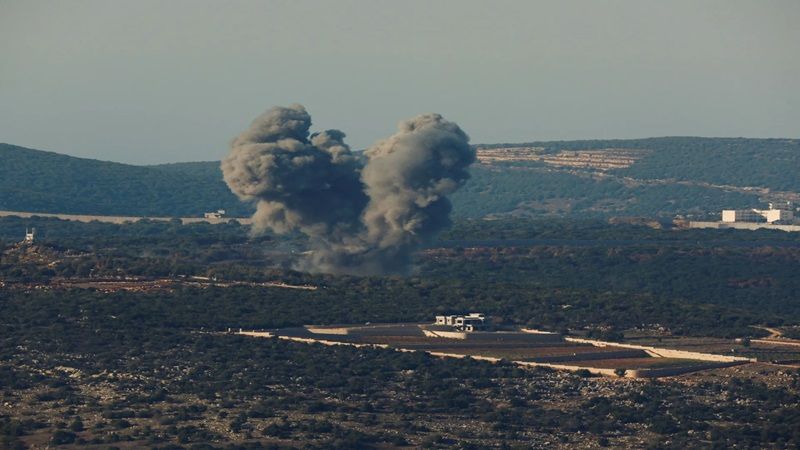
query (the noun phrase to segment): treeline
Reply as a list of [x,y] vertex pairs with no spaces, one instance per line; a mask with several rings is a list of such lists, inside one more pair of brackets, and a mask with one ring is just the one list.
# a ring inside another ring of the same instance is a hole
[[[713,245],[771,245],[800,246],[800,234],[776,230],[698,229],[680,229],[673,226],[672,219],[657,220],[639,217],[620,217],[611,219],[585,218],[566,219],[556,218],[505,218],[494,220],[456,219],[451,228],[440,234],[429,246],[436,247],[456,241],[495,240],[499,246],[503,242],[524,239],[599,240],[609,241],[682,242],[696,246]],[[87,223],[44,217],[23,218],[12,216],[0,218],[0,239],[7,244],[23,241],[25,228],[36,228],[37,240],[53,245],[71,248],[103,247],[162,244],[177,247],[175,239],[193,239],[197,245],[214,242],[233,244],[249,242],[253,245],[260,245],[270,240],[303,242],[303,236],[298,234],[278,235],[267,233],[257,236],[250,235],[250,227],[232,221],[220,224],[198,223],[183,225],[178,221],[152,221],[144,220],[132,223],[116,224],[96,221]]]
[[504,240],[509,245],[514,245],[514,241],[523,240],[543,240],[604,241],[608,244],[624,242],[629,244],[637,242],[648,243],[683,243],[694,246],[764,246],[768,245],[800,247],[800,233],[763,229],[754,230],[724,229],[684,229],[674,224],[672,219],[657,220],[643,217],[616,217],[607,220],[594,218],[563,219],[559,218],[546,219],[542,218],[502,218],[494,220],[483,220],[467,219],[455,221],[452,227],[439,235],[434,247],[444,242],[474,241],[479,240],[494,241],[500,246]]
[[232,239],[239,241],[246,239],[248,228],[235,221],[218,224],[212,224],[204,222],[182,225],[180,220],[162,221],[143,220],[131,223],[118,224],[95,221],[86,223],[55,218],[34,216],[30,218],[23,218],[15,216],[0,217],[0,238],[8,242],[22,241],[26,228],[36,228],[36,239],[47,241],[61,242],[68,246],[95,242],[99,247],[106,246],[108,240],[121,239],[131,242],[140,239],[144,242],[152,242],[156,240],[168,241],[176,238],[192,236],[209,240]]

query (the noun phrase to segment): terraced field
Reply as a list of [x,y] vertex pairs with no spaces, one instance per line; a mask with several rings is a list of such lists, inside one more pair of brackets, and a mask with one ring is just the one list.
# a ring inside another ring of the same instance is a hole
[[[694,371],[748,363],[748,360],[696,353],[669,354],[667,349],[641,348],[595,341],[565,340],[562,336],[551,333],[541,334],[519,331],[457,333],[451,331],[444,338],[431,333],[437,326],[404,323],[402,324],[352,325],[279,329],[263,333],[263,337],[275,337],[309,343],[319,342],[328,345],[343,345],[388,347],[403,351],[420,351],[443,357],[461,357],[466,356],[493,361],[505,360],[524,366],[543,366],[560,370],[575,371],[585,370],[598,375],[616,377],[649,377],[672,376]],[[261,336],[257,333],[248,332],[252,336]]]

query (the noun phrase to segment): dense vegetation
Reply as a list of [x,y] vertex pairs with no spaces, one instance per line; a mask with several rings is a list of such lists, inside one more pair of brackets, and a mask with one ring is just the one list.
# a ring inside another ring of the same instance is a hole
[[[270,327],[310,323],[427,320],[436,311],[480,310],[510,322],[557,330],[608,327],[622,329],[651,324],[663,325],[677,334],[712,335],[735,337],[762,333],[749,325],[792,325],[800,322],[800,305],[796,298],[800,283],[794,269],[800,261],[800,236],[786,232],[723,230],[661,230],[632,225],[610,225],[596,221],[463,221],[418,256],[418,275],[411,277],[359,278],[304,274],[289,270],[295,251],[305,249],[302,238],[248,237],[246,228],[234,223],[219,225],[145,222],[128,225],[84,224],[47,219],[29,220],[9,218],[0,220],[0,245],[10,246],[26,225],[36,225],[46,246],[6,253],[0,263],[0,277],[11,283],[46,283],[53,277],[116,277],[125,275],[150,277],[211,276],[226,280],[265,281],[281,279],[291,283],[323,286],[318,291],[286,292],[247,287],[163,295],[154,294],[146,304],[158,318],[168,309],[182,310],[184,325]],[[252,312],[245,317],[229,316],[233,304]],[[184,303],[184,295],[202,304],[198,308]]]
[[454,215],[463,218],[479,218],[493,214],[513,212],[522,217],[552,216],[589,217],[605,217],[619,215],[634,215],[650,217],[673,217],[678,214],[700,217],[717,217],[723,208],[746,208],[760,205],[757,195],[735,192],[730,192],[707,187],[676,184],[644,185],[632,187],[617,179],[599,179],[532,166],[521,169],[501,165],[493,168],[478,166],[471,168],[472,178],[462,189],[453,194]]
[[800,179],[797,175],[800,165],[800,140],[792,139],[756,139],[722,138],[705,139],[695,138],[664,138],[640,141],[641,147],[655,150],[651,155],[629,168],[621,171],[624,175],[646,179],[658,179],[669,178],[679,180],[694,180],[726,185],[767,187],[771,189],[796,192],[800,191]]
[[[773,375],[769,383],[755,375],[666,381],[609,380],[467,360],[439,360],[423,355],[380,350],[315,346],[221,334],[227,328],[268,328],[302,324],[425,321],[435,313],[479,310],[510,323],[620,339],[620,331],[633,327],[665,327],[674,334],[756,336],[765,332],[749,326],[800,324],[799,282],[793,271],[800,259],[800,235],[778,232],[656,229],[629,224],[610,225],[600,221],[463,221],[418,255],[419,273],[411,277],[335,277],[294,272],[284,267],[294,250],[304,248],[300,237],[250,237],[238,223],[181,225],[177,222],[143,222],[125,225],[67,222],[51,219],[2,218],[0,226],[0,368],[0,405],[15,405],[0,411],[0,448],[56,445],[181,448],[390,448],[408,445],[431,448],[574,448],[582,446],[653,448],[785,448],[800,445],[800,372],[787,369]],[[114,279],[127,276],[176,278],[180,275],[212,275],[224,280],[282,281],[318,286],[312,291],[250,285],[202,287],[184,284],[140,292],[109,292],[60,286],[58,279]],[[16,246],[26,225],[40,231],[40,245]]]
[[[786,448],[800,444],[800,415],[797,410],[800,372],[786,372],[780,388],[746,378],[699,382],[606,382],[573,375],[465,360],[438,360],[424,355],[378,350],[315,346],[208,333],[185,316],[188,311],[204,314],[214,295],[198,300],[195,291],[174,300],[164,297],[165,308],[150,309],[155,298],[82,292],[13,294],[0,289],[0,305],[7,314],[0,324],[0,400],[17,405],[12,413],[0,413],[0,443],[9,448],[24,448],[24,443],[129,445],[177,448],[238,443],[234,448],[385,448],[412,444],[429,448],[506,448],[598,446],[664,448],[696,447],[699,438],[710,448]],[[232,297],[223,310],[243,324],[253,312]],[[259,310],[268,310],[274,295],[263,293]]]

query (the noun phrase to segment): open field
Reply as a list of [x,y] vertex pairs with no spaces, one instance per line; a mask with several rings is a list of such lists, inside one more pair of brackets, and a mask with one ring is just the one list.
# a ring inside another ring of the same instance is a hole
[[746,343],[741,341],[730,339],[691,337],[664,337],[662,338],[642,338],[630,341],[640,345],[648,345],[664,347],[680,350],[698,352],[704,352],[725,355],[738,356],[756,359],[760,362],[785,364],[790,365],[800,365],[800,345],[795,345],[794,341],[787,339],[780,340],[776,339],[754,339]]
[[253,337],[277,338],[307,343],[320,343],[331,346],[342,345],[360,347],[392,348],[400,351],[423,352],[436,356],[456,358],[469,357],[495,362],[506,361],[523,366],[541,366],[560,370],[575,371],[585,370],[597,375],[635,378],[670,376],[696,371],[750,363],[745,358],[643,347],[571,338],[566,340],[557,335],[525,332],[485,332],[463,333],[465,337],[458,339],[429,336],[427,330],[436,326],[421,324],[402,323],[398,324],[319,326],[299,327],[266,331],[239,331],[238,334]]

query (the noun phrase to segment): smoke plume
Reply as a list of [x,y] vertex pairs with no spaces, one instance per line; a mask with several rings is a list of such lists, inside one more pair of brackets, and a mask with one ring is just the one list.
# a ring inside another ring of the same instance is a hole
[[256,202],[257,210],[253,217],[253,231],[258,233],[270,230],[279,234],[298,230],[308,236],[312,250],[305,260],[298,263],[298,268],[315,272],[356,274],[363,275],[407,272],[413,252],[450,224],[449,215],[452,206],[446,196],[456,191],[469,177],[468,167],[475,159],[475,153],[468,143],[468,137],[456,124],[447,121],[437,114],[424,114],[400,123],[397,133],[375,144],[360,157],[353,154],[344,141],[345,134],[337,129],[310,134],[311,118],[303,106],[297,104],[287,107],[275,107],[258,117],[249,128],[233,140],[230,154],[221,162],[224,179],[232,191],[242,200]]

